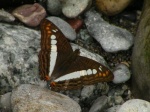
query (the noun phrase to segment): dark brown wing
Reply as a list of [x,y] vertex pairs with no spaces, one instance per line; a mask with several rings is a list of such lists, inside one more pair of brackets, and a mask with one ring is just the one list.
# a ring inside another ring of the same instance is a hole
[[[49,20],[45,19],[41,22],[40,28],[41,26],[41,50],[39,54],[39,66],[41,79],[48,80],[49,80],[49,76],[52,74],[49,74],[50,68],[50,66],[54,66],[54,70],[61,62],[61,61],[71,53],[73,52],[73,51],[70,44],[69,43],[65,37],[59,29],[52,23]],[[52,60],[50,56],[50,55],[52,51],[51,45],[52,47],[51,42],[51,36],[53,35],[53,36],[57,38],[55,39],[57,43],[56,42],[57,49],[56,64],[52,65],[50,65],[50,61]]]

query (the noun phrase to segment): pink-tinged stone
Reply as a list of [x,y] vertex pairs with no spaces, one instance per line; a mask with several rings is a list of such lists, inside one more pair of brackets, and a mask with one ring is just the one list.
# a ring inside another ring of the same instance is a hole
[[29,26],[34,26],[32,27],[39,25],[42,19],[46,16],[46,12],[44,8],[39,4],[37,3],[32,4],[34,5],[29,4],[21,6],[15,9],[12,13],[12,14],[22,22]]
[[77,32],[79,32],[80,28],[81,29],[83,25],[83,20],[79,19],[80,18],[76,18],[74,19],[70,19],[66,21],[72,26],[72,28]]

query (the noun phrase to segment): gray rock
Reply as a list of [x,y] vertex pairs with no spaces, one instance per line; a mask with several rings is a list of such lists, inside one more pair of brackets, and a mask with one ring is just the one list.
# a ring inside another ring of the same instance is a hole
[[101,91],[101,94],[104,95],[108,93],[109,89],[109,85],[106,83],[98,83],[96,89],[97,87],[97,90]]
[[126,67],[128,66],[122,63],[120,63],[120,64],[116,66],[114,71],[113,72],[114,76],[113,83],[118,84],[119,83],[123,83],[129,80],[131,76],[131,73],[128,67]]
[[124,101],[122,97],[120,96],[116,96],[114,97],[115,99],[115,104],[117,104],[118,105],[123,103]]
[[89,45],[93,40],[93,39],[89,34],[87,29],[80,29],[79,33],[77,33],[77,38],[81,38],[83,40],[83,44],[86,45],[86,44]]
[[39,82],[41,82],[38,75],[38,54],[40,47],[40,33],[37,31],[21,26],[16,25],[12,25],[0,23],[0,37],[1,35],[0,42],[0,64],[1,62],[0,69],[0,85],[1,94],[4,92],[11,91],[11,89],[18,85],[22,83],[28,83],[39,84]]
[[46,88],[44,88],[34,85],[26,84],[22,84],[24,85],[21,85],[12,91],[11,98],[11,105],[13,112],[23,112],[28,111],[33,112],[37,111],[38,112],[81,112],[81,109],[79,105],[74,101],[68,97],[64,95],[51,91]]
[[84,48],[72,43],[71,44],[71,45],[73,49],[73,50],[78,49],[80,49],[80,55],[91,59],[96,61],[102,64],[103,64],[103,65],[108,67],[107,63],[106,62],[103,57],[95,53],[93,53],[85,49]]
[[[38,85],[43,87],[46,86],[46,82],[40,80],[39,77],[38,55],[40,48],[40,32],[27,28],[26,28],[22,26],[5,24],[4,23],[0,23],[0,36],[1,34],[0,43],[0,62],[2,63],[0,66],[0,89],[1,94],[10,91],[15,87],[21,84],[27,83],[34,84]],[[71,45],[75,47],[73,49],[77,48],[80,49],[81,55],[95,60],[103,64],[103,65],[107,65],[105,60],[100,56],[98,54],[94,54],[76,45]]]
[[81,14],[81,13],[89,7],[91,6],[92,2],[92,0],[66,0],[63,2],[63,6],[62,11],[65,16],[69,18],[74,18]]
[[65,21],[58,17],[51,16],[53,17],[48,17],[47,19],[54,23],[62,32],[66,37],[67,38],[70,40],[75,40],[76,38],[76,33],[74,29]]
[[120,105],[116,105],[106,110],[106,112],[117,112],[117,111],[120,107]]
[[0,108],[2,108],[8,111],[9,112],[11,109],[11,100],[10,102],[11,96],[11,92],[9,92],[5,94],[0,96]]
[[138,99],[131,99],[133,100],[129,100],[124,103],[118,110],[117,112],[131,112],[132,109],[132,112],[150,112],[150,102],[144,100]]
[[95,86],[93,85],[89,85],[91,86],[86,86],[82,89],[81,94],[81,98],[83,99],[88,98],[92,95],[95,88]]
[[107,52],[116,52],[122,50],[126,50],[130,48],[133,44],[133,38],[132,34],[128,31],[126,30],[113,25],[111,25],[102,19],[101,15],[92,9],[93,10],[88,11],[85,15],[86,16],[85,21],[85,23],[89,32],[91,35],[92,36],[100,43],[103,49]]
[[94,102],[89,111],[90,112],[102,112],[105,107],[107,106],[107,102],[108,100],[107,96],[102,96],[98,98],[94,101]]
[[15,17],[9,13],[4,10],[0,10],[0,21],[13,22],[15,19]]
[[57,15],[61,14],[62,10],[62,5],[60,1],[61,0],[47,0],[47,8],[48,12],[52,14],[53,15]]

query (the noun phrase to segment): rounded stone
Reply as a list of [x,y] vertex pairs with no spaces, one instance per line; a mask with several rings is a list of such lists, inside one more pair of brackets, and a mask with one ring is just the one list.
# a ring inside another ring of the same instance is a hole
[[88,85],[90,86],[86,86],[82,89],[81,94],[82,99],[88,98],[92,95],[95,88],[95,86],[93,85]]
[[129,80],[131,76],[131,73],[128,67],[126,67],[128,66],[122,63],[120,63],[120,64],[116,66],[114,71],[113,72],[114,76],[113,83],[118,84],[119,83],[123,83]]
[[103,13],[110,16],[117,14],[124,10],[131,2],[133,0],[96,0],[96,5],[99,10]]
[[75,40],[76,38],[76,33],[74,29],[68,24],[70,23],[68,23],[62,19],[58,17],[51,16],[51,17],[46,18],[49,20],[57,26],[65,36],[67,38],[70,40]]
[[10,100],[11,96],[11,92],[9,92],[5,94],[0,96],[0,108],[4,109],[8,111],[12,110],[11,109],[11,101]]
[[105,107],[107,106],[108,98],[107,96],[102,96],[98,98],[94,101],[94,102],[89,111],[90,112],[99,112],[97,111],[102,112],[104,108]]
[[24,84],[22,85],[21,85],[12,91],[11,100],[11,104],[13,112],[23,112],[28,111],[33,112],[37,111],[35,112],[81,112],[81,109],[79,105],[74,101],[68,97],[62,94],[57,93],[49,90],[47,88],[43,88],[38,86],[28,84]]
[[62,10],[62,5],[60,1],[61,0],[47,0],[47,9],[49,13],[53,15],[57,15],[61,14]]
[[103,20],[103,19],[99,13],[92,9],[88,11],[85,15],[85,19],[84,21],[86,25],[87,29],[92,37],[96,39],[101,45],[103,49],[107,52],[116,52],[124,50],[128,50],[133,44],[133,36],[130,32],[125,29],[109,24],[108,22]]
[[65,16],[69,18],[74,18],[81,14],[84,10],[85,10],[92,4],[92,0],[65,0],[65,3],[64,1],[62,11]]
[[6,10],[0,10],[0,21],[13,22],[15,19],[15,17],[11,14],[10,13],[5,11]]
[[32,4],[23,5],[15,9],[12,13],[15,17],[19,19],[20,21],[29,26],[34,26],[32,27],[39,25],[42,19],[46,16],[46,12],[45,10],[40,4],[36,3],[32,5]]
[[144,100],[138,99],[131,99],[133,100],[129,100],[124,103],[118,110],[117,112],[131,112],[132,109],[132,112],[150,112],[150,102]]

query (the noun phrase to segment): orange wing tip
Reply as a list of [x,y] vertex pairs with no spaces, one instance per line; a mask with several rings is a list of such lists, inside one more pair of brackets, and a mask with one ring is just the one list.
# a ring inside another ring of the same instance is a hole
[[52,87],[56,86],[56,83],[55,82],[51,82],[50,85]]
[[43,80],[48,81],[50,80],[50,77],[48,75],[44,77],[46,78]]

